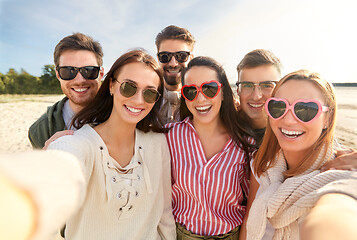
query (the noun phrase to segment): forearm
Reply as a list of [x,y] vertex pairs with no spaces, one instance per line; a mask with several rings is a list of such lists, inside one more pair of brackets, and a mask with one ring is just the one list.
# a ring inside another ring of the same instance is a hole
[[[10,210],[9,214],[5,215],[1,214],[1,218],[6,221],[9,216],[21,219],[26,219],[28,225],[35,226],[28,235],[33,233],[34,238],[39,239],[48,239],[56,230],[62,226],[65,222],[79,207],[85,191],[85,183],[81,168],[73,155],[59,151],[34,151],[30,152],[15,154],[8,154],[0,156],[0,171],[14,187],[5,189],[1,194],[2,197],[8,193],[12,195],[17,194],[17,201],[8,201],[0,206]],[[16,208],[21,205],[25,212],[18,212],[18,214],[11,214],[12,210]],[[23,229],[17,227],[17,219],[15,225],[16,230]],[[13,239],[11,238],[0,238],[1,239]],[[14,225],[10,221],[9,225]]]
[[24,240],[29,238],[34,233],[37,221],[37,210],[35,204],[32,199],[26,191],[12,182],[12,180],[10,179],[1,172],[0,173],[0,213],[1,211],[0,220],[0,239]]
[[339,239],[349,240],[356,239],[357,233],[356,223],[357,221],[357,200],[347,195],[336,193],[328,193],[330,194],[323,195],[305,218],[300,227],[300,238],[303,240],[317,240],[322,239],[326,240]]

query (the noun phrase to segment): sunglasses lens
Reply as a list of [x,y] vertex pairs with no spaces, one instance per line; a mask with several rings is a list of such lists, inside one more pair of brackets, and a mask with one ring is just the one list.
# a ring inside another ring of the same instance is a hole
[[82,67],[81,69],[81,73],[84,78],[89,80],[93,80],[97,78],[99,74],[100,68],[101,67],[91,66],[85,66],[87,67]]
[[285,102],[282,101],[270,100],[267,107],[270,115],[271,115],[272,118],[276,119],[280,117],[284,114],[286,110],[286,106]]
[[173,56],[169,53],[163,52],[158,54],[158,58],[161,63],[166,63],[170,62],[170,61],[172,57]]
[[177,52],[175,56],[176,60],[181,63],[186,62],[188,59],[190,53],[188,52]]
[[184,86],[182,92],[182,93],[187,100],[192,101],[194,100],[197,95],[197,88],[193,86]]
[[302,121],[304,122],[308,122],[312,120],[317,114],[319,109],[318,105],[314,102],[299,102],[295,104],[294,108],[294,112],[297,117]]
[[71,80],[75,78],[78,72],[78,69],[73,67],[59,67],[57,68],[60,78],[63,80]]
[[218,84],[215,82],[209,82],[211,83],[207,83],[202,86],[202,91],[205,96],[209,98],[211,98],[215,97],[218,92]]
[[143,95],[144,99],[147,103],[152,103],[156,102],[159,98],[160,95],[159,94],[156,90],[152,89],[147,89],[143,91]]
[[123,82],[120,86],[120,92],[122,95],[123,96],[128,98],[133,96],[135,94],[137,90],[137,86],[131,83],[127,82]]

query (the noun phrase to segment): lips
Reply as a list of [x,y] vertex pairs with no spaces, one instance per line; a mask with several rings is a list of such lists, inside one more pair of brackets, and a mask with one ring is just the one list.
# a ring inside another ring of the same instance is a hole
[[88,87],[74,87],[76,88],[72,88],[72,90],[78,93],[82,93],[88,90],[90,88]]
[[305,133],[306,132],[300,131],[292,131],[281,128],[282,129],[280,129],[283,135],[288,138],[293,139],[299,137]]
[[137,114],[138,114],[142,111],[144,110],[140,108],[138,108],[130,107],[126,105],[124,105],[127,110],[132,113]]
[[178,74],[184,69],[181,67],[164,67],[164,70],[166,73],[174,75],[174,74]]
[[260,108],[264,106],[264,103],[248,103],[249,106],[253,108]]
[[201,113],[206,113],[211,109],[212,105],[206,105],[208,106],[203,106],[195,107],[196,110]]

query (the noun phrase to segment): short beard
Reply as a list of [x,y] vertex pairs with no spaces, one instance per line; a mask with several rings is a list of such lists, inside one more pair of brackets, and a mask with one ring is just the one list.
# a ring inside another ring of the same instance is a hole
[[167,84],[171,86],[175,86],[180,84],[181,82],[181,73],[183,69],[183,67],[179,67],[180,69],[179,75],[178,73],[177,76],[168,76],[166,72],[169,69],[173,69],[170,67],[164,67],[164,79]]
[[175,77],[171,77],[165,76],[165,73],[164,75],[164,79],[167,84],[171,86],[175,86],[180,84],[181,82],[181,74],[179,74],[179,75]]

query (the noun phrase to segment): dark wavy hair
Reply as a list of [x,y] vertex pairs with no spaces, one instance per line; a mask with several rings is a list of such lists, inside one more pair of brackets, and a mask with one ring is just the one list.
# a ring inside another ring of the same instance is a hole
[[107,74],[95,98],[83,109],[76,115],[72,121],[72,125],[77,128],[80,128],[86,124],[98,125],[104,122],[110,117],[113,106],[113,98],[110,93],[110,81],[114,83],[114,75],[120,71],[123,66],[130,63],[140,62],[145,64],[156,72],[160,79],[160,82],[158,90],[161,95],[158,101],[154,105],[153,109],[139,122],[138,122],[136,127],[140,130],[147,132],[151,130],[155,132],[165,132],[163,125],[159,119],[158,114],[162,102],[163,88],[163,74],[161,69],[155,59],[144,50],[142,49],[136,49],[138,50],[133,50],[126,53],[121,56],[116,60]]
[[[232,138],[236,143],[239,146],[245,151],[247,155],[251,151],[253,146],[248,141],[247,136],[254,136],[254,133],[250,127],[249,123],[244,119],[238,115],[238,112],[234,102],[234,96],[226,75],[225,71],[220,63],[211,58],[200,56],[192,59],[184,70],[182,74],[182,86],[185,82],[185,76],[188,71],[193,67],[207,67],[214,70],[217,73],[218,81],[222,84],[221,91],[223,91],[223,98],[221,106],[219,113],[220,119]],[[180,112],[180,119],[182,120],[188,117],[193,117],[186,104],[185,100],[181,95]]]

